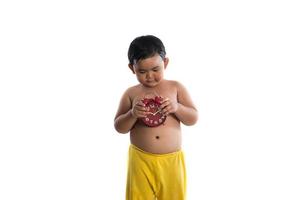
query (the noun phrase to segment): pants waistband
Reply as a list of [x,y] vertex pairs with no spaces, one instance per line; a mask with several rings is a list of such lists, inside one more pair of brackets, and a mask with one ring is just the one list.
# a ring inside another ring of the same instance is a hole
[[183,153],[182,150],[179,150],[174,152],[163,154],[159,154],[147,152],[143,150],[132,144],[130,146],[131,150],[132,149],[139,152],[140,153],[150,156],[157,157],[170,157],[175,156],[179,154]]

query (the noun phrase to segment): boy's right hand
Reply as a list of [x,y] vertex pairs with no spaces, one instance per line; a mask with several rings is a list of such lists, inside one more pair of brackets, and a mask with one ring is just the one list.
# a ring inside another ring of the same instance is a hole
[[149,114],[150,114],[152,113],[147,111],[149,110],[146,108],[144,103],[140,100],[138,100],[133,106],[131,110],[131,113],[133,117],[137,118],[141,118],[145,117]]

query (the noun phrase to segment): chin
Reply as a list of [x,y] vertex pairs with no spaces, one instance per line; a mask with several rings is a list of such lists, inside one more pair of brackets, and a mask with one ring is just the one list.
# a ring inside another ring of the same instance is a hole
[[143,84],[144,86],[150,88],[155,87],[155,85]]

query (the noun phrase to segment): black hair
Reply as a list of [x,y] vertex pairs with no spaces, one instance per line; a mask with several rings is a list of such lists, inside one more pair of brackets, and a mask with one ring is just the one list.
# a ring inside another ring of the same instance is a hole
[[141,59],[145,59],[154,56],[155,54],[159,54],[163,60],[165,57],[166,53],[164,45],[160,39],[152,35],[147,35],[145,36],[141,36],[134,39],[131,43],[128,50],[128,54],[129,64],[133,64]]

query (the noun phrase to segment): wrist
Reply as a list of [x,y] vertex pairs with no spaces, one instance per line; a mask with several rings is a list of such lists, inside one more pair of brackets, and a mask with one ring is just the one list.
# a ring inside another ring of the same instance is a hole
[[176,115],[179,113],[182,106],[181,104],[177,102],[177,108],[175,112],[173,113]]
[[139,117],[135,116],[135,115],[133,111],[133,109],[131,109],[129,113],[132,118],[137,119]]

